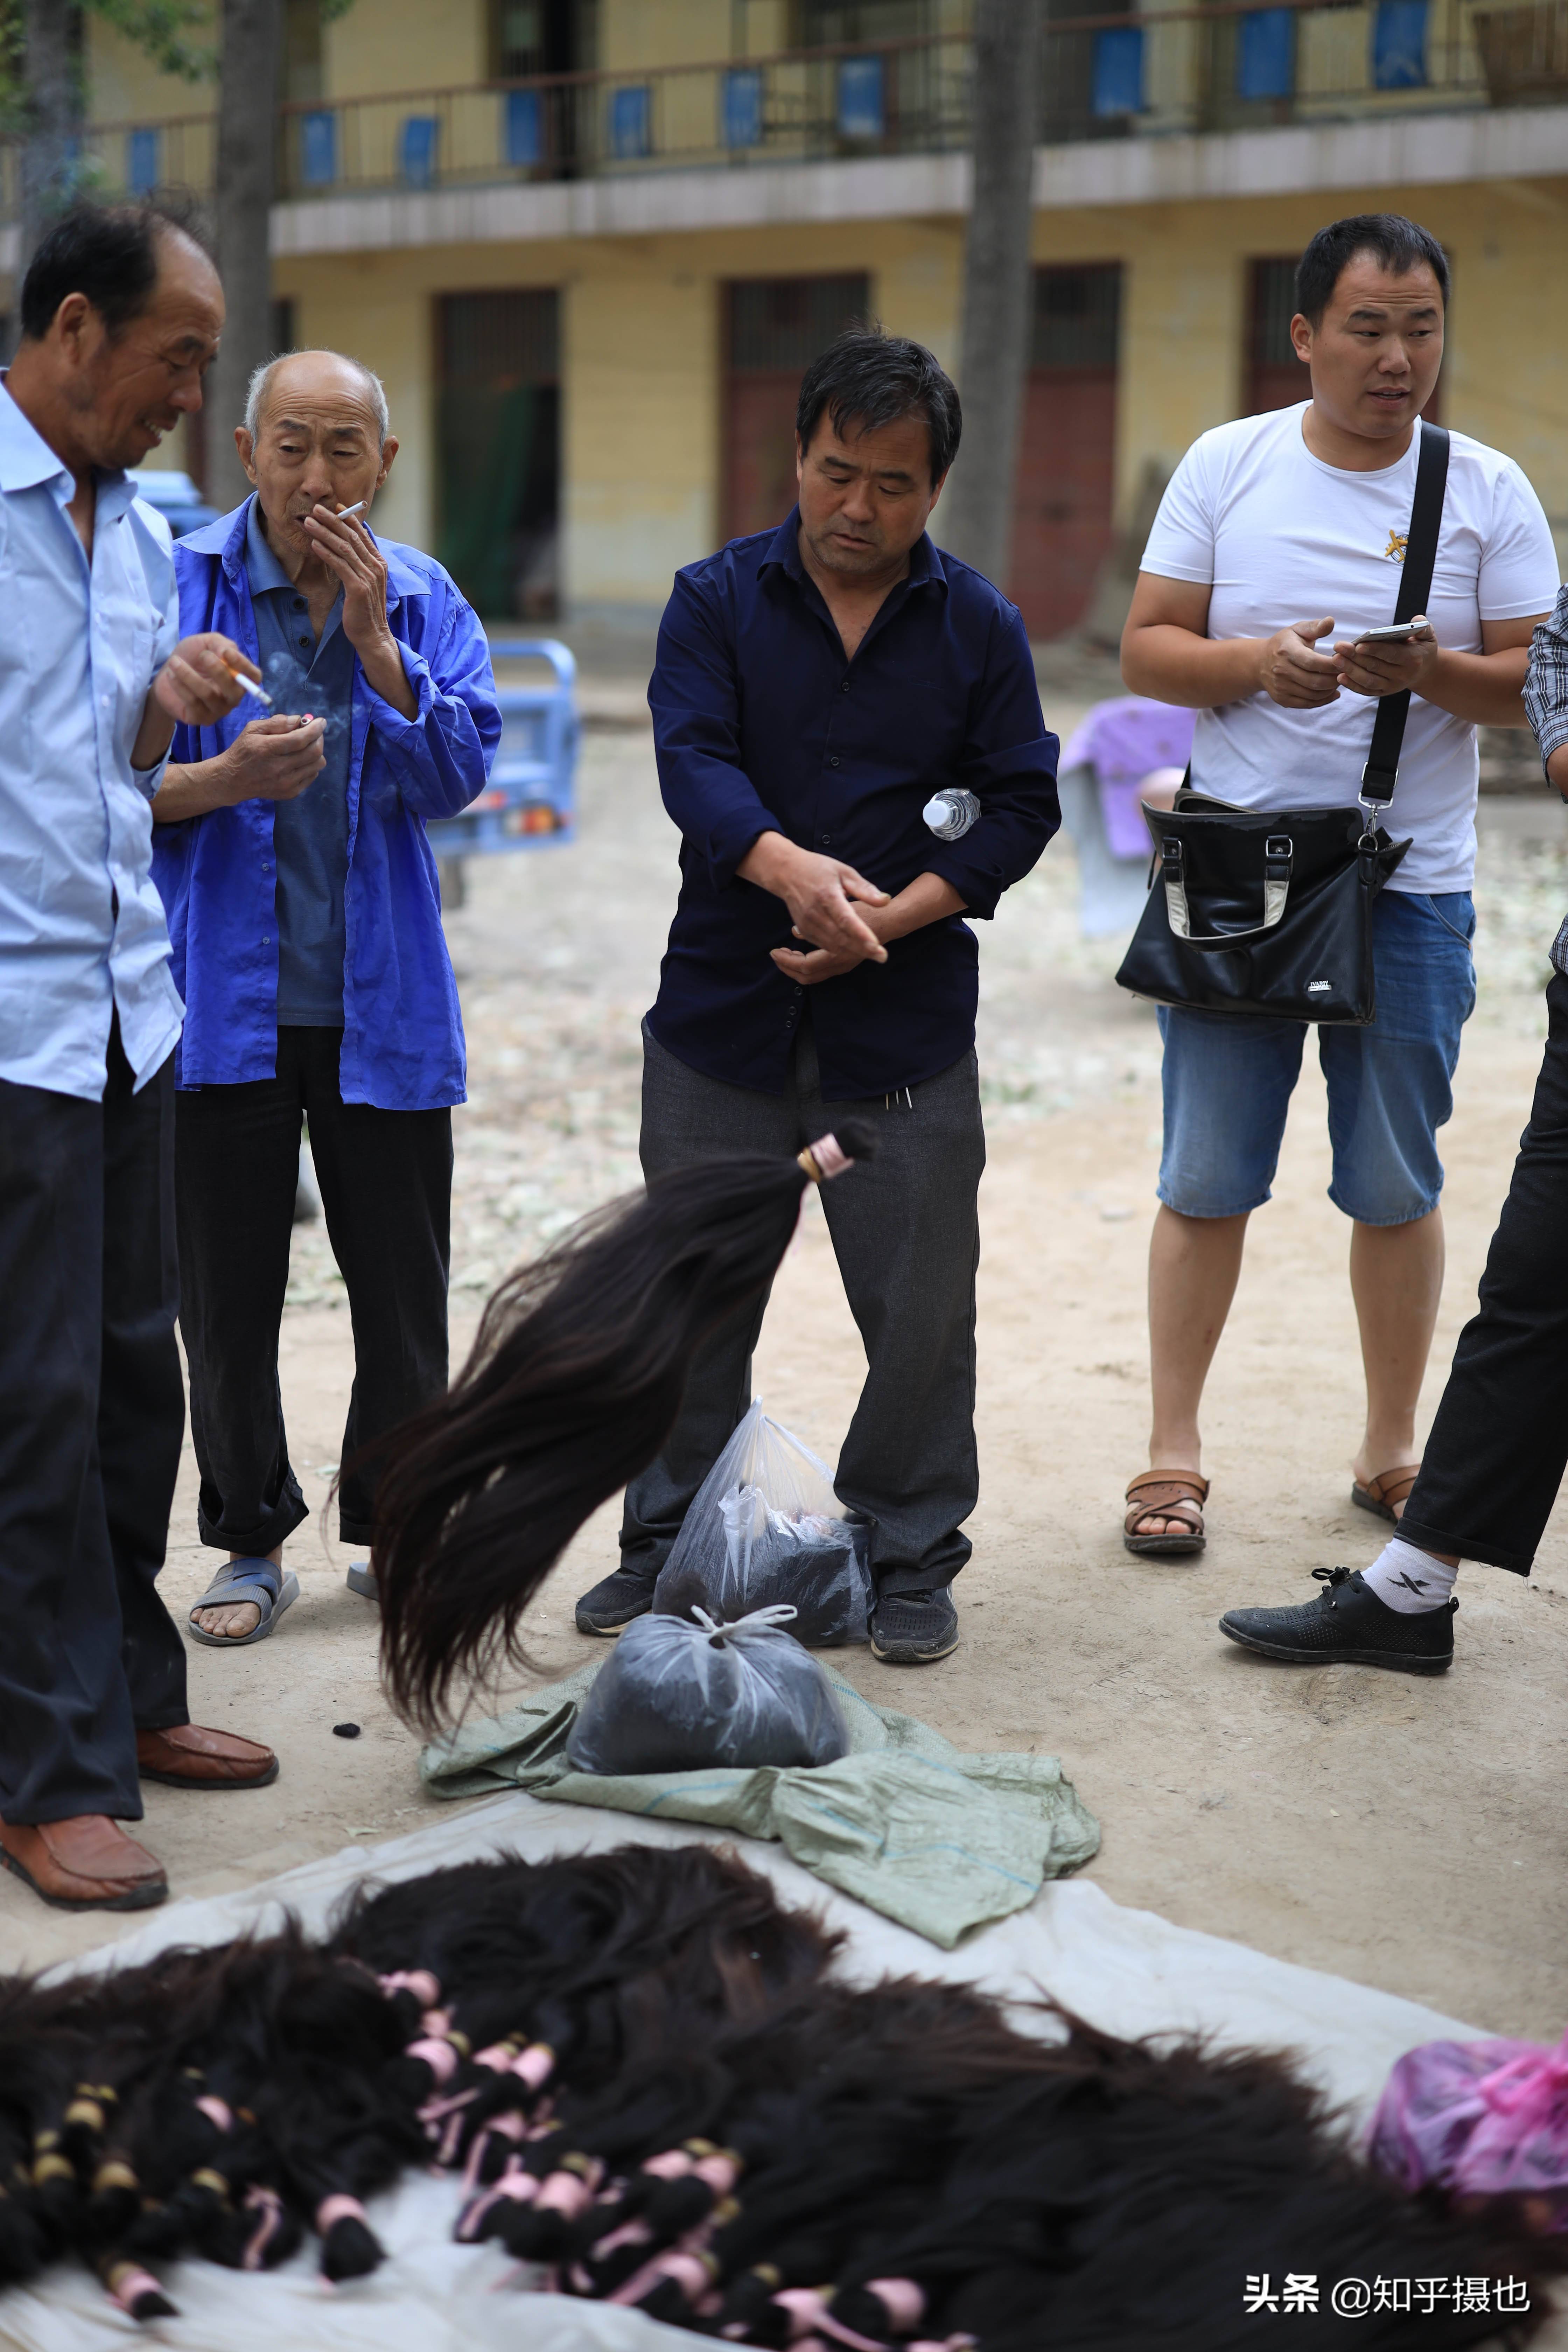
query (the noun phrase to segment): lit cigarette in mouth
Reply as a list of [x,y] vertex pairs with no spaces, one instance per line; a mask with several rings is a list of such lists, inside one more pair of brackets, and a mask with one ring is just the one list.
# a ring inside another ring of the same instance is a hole
[[268,692],[226,660],[224,666],[242,688],[269,709],[274,708],[274,699]]

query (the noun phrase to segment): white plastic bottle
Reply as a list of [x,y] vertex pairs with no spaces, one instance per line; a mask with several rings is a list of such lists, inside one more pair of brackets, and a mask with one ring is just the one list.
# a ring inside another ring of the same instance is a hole
[[922,811],[923,821],[936,837],[945,841],[961,837],[970,830],[981,814],[980,803],[975,795],[961,788],[945,788],[926,803]]

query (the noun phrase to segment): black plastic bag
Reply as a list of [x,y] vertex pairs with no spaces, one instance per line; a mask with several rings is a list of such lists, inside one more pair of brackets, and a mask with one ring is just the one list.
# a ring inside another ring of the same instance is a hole
[[568,1738],[565,1757],[574,1769],[600,1776],[680,1771],[717,1765],[742,1768],[813,1766],[833,1761],[848,1751],[847,1731],[838,1703],[821,1667],[784,1627],[793,1611],[773,1607],[726,1626],[699,1609],[696,1622],[657,1612],[632,1621],[595,1681]]

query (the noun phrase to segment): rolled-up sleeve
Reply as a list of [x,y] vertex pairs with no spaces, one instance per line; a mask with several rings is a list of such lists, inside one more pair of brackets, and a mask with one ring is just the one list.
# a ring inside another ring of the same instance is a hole
[[994,623],[984,671],[971,695],[968,731],[955,781],[980,802],[981,814],[968,832],[954,841],[932,840],[926,865],[959,892],[970,915],[990,919],[1004,891],[1029,873],[1061,824],[1057,777],[1059,740],[1045,729],[1030,647],[1021,617],[1011,608]]
[[1561,588],[1550,619],[1537,625],[1532,634],[1523,700],[1528,719],[1536,736],[1543,765],[1568,742],[1568,588]]
[[734,652],[727,641],[720,613],[686,577],[679,574],[660,627],[649,695],[661,791],[666,808],[687,842],[705,862],[714,890],[727,887],[752,844],[765,832],[786,830],[766,807],[741,765],[739,695]]
[[437,819],[457,815],[475,799],[486,784],[500,738],[501,719],[486,636],[470,606],[455,597],[444,617],[435,652],[429,657],[400,640],[397,646],[418,707],[411,719],[394,708],[364,679],[372,721],[392,780],[406,803],[422,816]]

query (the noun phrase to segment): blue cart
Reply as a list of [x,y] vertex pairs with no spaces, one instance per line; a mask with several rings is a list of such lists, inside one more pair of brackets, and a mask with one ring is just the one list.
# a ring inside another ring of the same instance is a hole
[[471,855],[530,848],[570,840],[574,835],[574,779],[581,730],[574,696],[575,659],[568,647],[556,639],[492,639],[489,649],[494,661],[529,658],[548,662],[554,677],[552,685],[497,688],[503,729],[489,782],[468,809],[457,817],[429,822],[427,834],[438,862],[443,906],[450,908],[463,904],[463,859]]

